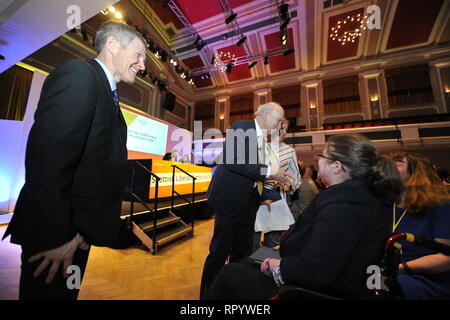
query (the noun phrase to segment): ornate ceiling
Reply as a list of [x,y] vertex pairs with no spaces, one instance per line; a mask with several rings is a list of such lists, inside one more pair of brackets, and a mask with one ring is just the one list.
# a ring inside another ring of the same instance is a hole
[[[449,0],[422,0],[334,1],[341,4],[333,5],[333,1],[309,0],[276,1],[272,0],[210,0],[206,1],[178,0],[168,2],[161,0],[130,0],[134,5],[146,12],[147,17],[158,18],[151,20],[166,47],[170,49],[170,54],[188,68],[194,82],[194,91],[220,88],[230,85],[252,83],[259,80],[270,79],[279,75],[295,75],[325,66],[353,60],[369,59],[387,53],[440,43],[448,42],[449,21]],[[279,8],[283,3],[288,4],[288,12],[290,19],[286,29],[288,37],[286,46],[281,45],[281,38]],[[376,5],[380,10],[379,20],[374,20],[373,12],[368,12],[369,5]],[[207,44],[198,51],[193,45],[197,38]],[[226,24],[225,20],[232,12],[238,14],[231,24]],[[378,22],[381,29],[368,29],[367,20],[373,24]],[[214,66],[220,53],[222,52],[221,67]],[[294,48],[294,53],[283,55],[283,49]],[[239,46],[236,43],[243,36],[247,37],[247,41]],[[228,63],[234,64],[229,72],[225,71]],[[256,65],[249,70],[249,64],[255,61]],[[178,15],[173,11],[174,7],[181,11]],[[229,57],[235,57],[234,63]],[[213,62],[212,55],[217,55]]]

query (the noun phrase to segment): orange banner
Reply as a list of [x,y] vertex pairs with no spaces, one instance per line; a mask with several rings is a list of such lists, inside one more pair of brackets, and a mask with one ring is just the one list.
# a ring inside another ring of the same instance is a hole
[[[172,165],[176,165],[198,179],[195,182],[195,193],[203,193],[207,191],[210,182],[212,178],[212,169],[208,167],[200,166],[192,164],[181,163],[169,161],[153,159],[152,162],[152,169],[151,171],[161,178],[158,189],[158,198],[172,197],[172,187],[173,169]],[[181,194],[192,194],[192,181],[193,179],[183,172],[175,168],[175,191]],[[155,192],[156,180],[153,176],[151,179],[150,186],[149,199],[155,199]]]

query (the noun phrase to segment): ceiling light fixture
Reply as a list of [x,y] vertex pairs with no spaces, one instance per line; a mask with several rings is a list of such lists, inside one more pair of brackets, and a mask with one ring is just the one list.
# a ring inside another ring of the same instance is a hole
[[[355,16],[348,16],[343,20],[339,20],[336,25],[333,26],[330,31],[330,38],[335,41],[341,42],[342,47],[343,46],[348,43],[354,43],[357,38],[362,36],[362,31],[367,29],[365,25],[367,20],[367,16],[363,16],[359,14]],[[348,29],[344,32],[340,27],[346,25],[343,29]],[[347,26],[347,22],[349,23]]]

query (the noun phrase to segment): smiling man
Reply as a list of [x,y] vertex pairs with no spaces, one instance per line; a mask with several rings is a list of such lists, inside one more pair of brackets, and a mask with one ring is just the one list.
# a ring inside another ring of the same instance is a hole
[[19,197],[13,217],[4,237],[11,234],[11,242],[22,245],[22,266],[19,299],[77,299],[79,288],[69,289],[66,282],[68,265],[78,265],[82,278],[86,266],[90,245],[116,247],[121,234],[121,199],[126,181],[127,150],[126,146],[127,128],[119,106],[116,84],[121,81],[128,83],[134,83],[136,74],[145,69],[146,42],[140,34],[129,26],[115,22],[107,22],[96,34],[95,46],[99,56],[88,63],[76,60],[69,60],[54,70],[45,81],[35,115],[35,121],[29,135],[25,160],[26,180]]

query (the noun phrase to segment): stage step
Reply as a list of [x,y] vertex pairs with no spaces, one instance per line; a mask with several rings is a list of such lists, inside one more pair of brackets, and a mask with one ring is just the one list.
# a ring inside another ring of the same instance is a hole
[[192,227],[183,222],[180,217],[179,217],[169,210],[164,210],[157,213],[156,234],[156,245],[153,247],[153,214],[149,213],[137,216],[133,216],[132,229],[133,233],[137,236],[146,247],[148,247],[151,253],[155,254],[159,247],[171,241],[188,234],[192,234]]

